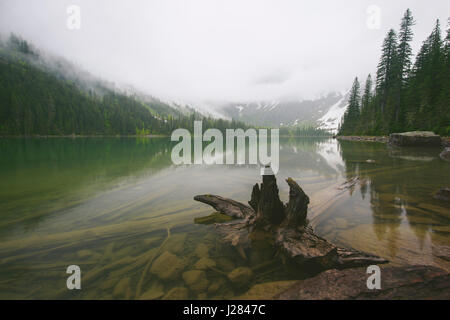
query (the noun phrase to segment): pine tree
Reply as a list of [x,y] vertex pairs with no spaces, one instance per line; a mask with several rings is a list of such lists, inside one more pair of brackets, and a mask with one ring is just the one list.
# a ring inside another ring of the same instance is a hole
[[343,121],[342,125],[340,129],[340,134],[350,134],[354,132],[358,124],[360,117],[360,105],[361,99],[360,90],[360,86],[358,78],[356,77],[353,83],[350,93],[349,102]]
[[407,9],[401,22],[399,35],[398,56],[398,62],[399,66],[400,78],[403,84],[407,79],[410,71],[411,65],[411,61],[412,51],[410,43],[413,38],[412,26],[416,23],[409,9]]
[[412,51],[410,43],[413,38],[412,26],[414,26],[415,22],[410,10],[407,9],[401,22],[400,26],[398,51],[397,54],[398,58],[397,61],[398,65],[396,69],[399,73],[397,76],[398,83],[395,84],[396,96],[395,106],[394,108],[395,126],[399,129],[403,127],[404,117],[404,93],[411,67],[411,61]]
[[384,114],[385,112],[385,108],[388,102],[390,93],[391,90],[396,78],[396,66],[398,66],[397,61],[397,37],[395,32],[392,28],[388,33],[383,43],[382,50],[382,55],[380,61],[378,65],[377,74],[376,85],[377,93],[380,98],[380,103],[381,113]]
[[441,93],[438,99],[438,103],[439,107],[442,111],[440,118],[439,116],[440,121],[438,125],[440,129],[440,133],[446,136],[450,136],[450,17],[447,24],[447,32],[443,48],[443,67],[441,71],[442,75],[442,88]]
[[359,117],[354,110],[354,103],[351,102],[340,126],[340,134],[387,134],[396,131],[407,131],[422,130],[433,131],[442,135],[450,135],[450,28],[448,28],[445,40],[442,40],[439,19],[430,35],[423,43],[412,67],[410,42],[412,38],[412,32],[411,28],[415,23],[410,10],[406,10],[402,20],[398,40],[395,35],[395,31],[391,29],[384,40],[381,58],[378,66],[375,93],[370,92],[371,80],[368,76],[361,102],[361,113],[356,124],[354,119]]
[[360,131],[366,134],[369,132],[373,125],[373,113],[371,109],[372,95],[372,89],[373,83],[372,78],[370,73],[366,80],[365,85],[364,92],[362,96],[361,103],[361,114],[360,127]]
[[361,109],[362,111],[367,108],[368,108],[372,97],[372,86],[373,86],[371,74],[369,74],[366,80],[365,85],[364,92],[362,98],[361,105]]
[[411,94],[414,98],[410,100],[414,107],[414,126],[421,130],[437,130],[435,118],[437,117],[437,99],[442,88],[441,70],[444,66],[444,61],[442,51],[442,43],[440,25],[439,20],[437,20],[434,29],[423,45],[419,53],[414,69],[414,82],[410,89]]

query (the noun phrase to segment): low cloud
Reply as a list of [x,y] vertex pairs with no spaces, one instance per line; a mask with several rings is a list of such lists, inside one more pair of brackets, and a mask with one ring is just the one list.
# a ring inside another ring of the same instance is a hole
[[[109,81],[131,85],[163,99],[195,102],[214,101],[278,99],[282,97],[309,98],[324,92],[347,90],[355,75],[364,79],[369,72],[374,73],[379,57],[383,39],[389,28],[398,29],[404,11],[409,7],[416,19],[413,48],[415,53],[432,29],[436,19],[440,18],[445,28],[449,5],[445,0],[409,0],[387,1],[348,0],[344,2],[328,0],[309,1],[283,0],[196,0],[135,0],[131,1],[117,0],[1,0],[0,5],[0,33],[14,32],[32,41],[39,47],[65,57]],[[81,28],[72,30],[67,27],[67,8],[72,5],[80,6]],[[381,16],[379,28],[369,28],[367,8],[372,5],[379,6]]]

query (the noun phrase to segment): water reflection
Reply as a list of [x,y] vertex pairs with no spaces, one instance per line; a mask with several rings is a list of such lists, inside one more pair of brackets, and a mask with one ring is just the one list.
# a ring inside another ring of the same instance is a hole
[[[209,255],[223,271],[239,266],[249,266],[260,258],[257,253],[250,254],[250,261],[243,261],[237,254],[217,245],[213,226],[194,225],[193,220],[211,213],[211,208],[193,201],[193,196],[206,193],[217,194],[244,202],[249,201],[252,186],[260,180],[258,165],[205,165],[173,166],[170,156],[173,144],[167,139],[92,139],[0,139],[0,290],[0,298],[138,298],[138,287],[144,291],[154,286],[160,297],[174,287],[185,286],[181,277],[167,284],[147,276],[150,255],[153,260],[162,248],[188,260],[189,268],[198,263],[197,247],[201,244],[209,245]],[[308,216],[317,233],[338,244],[379,255],[397,264],[433,264],[450,270],[448,250],[450,242],[449,204],[433,199],[432,194],[450,181],[449,164],[437,158],[440,149],[388,149],[385,144],[341,141],[326,139],[281,138],[280,143],[280,169],[277,176],[281,200],[287,201],[288,187],[284,179],[292,176],[300,185],[311,199]],[[83,292],[75,296],[64,291],[66,277],[65,266],[78,263],[86,275]],[[262,270],[255,274],[254,281],[263,282],[284,279],[290,276],[279,271]],[[226,285],[206,298],[231,297],[237,293]],[[210,281],[228,281],[218,273],[207,276]],[[190,298],[198,297],[191,292]]]
[[132,181],[145,175],[151,175],[171,165],[170,157],[171,143],[168,139],[86,138],[69,139],[63,138],[51,138],[49,139],[0,139],[0,235],[8,234],[19,228],[25,232],[30,231],[38,225],[50,214],[57,214],[67,209],[82,205],[89,199],[94,198],[101,193]]
[[[433,198],[433,194],[450,180],[448,164],[438,158],[439,149],[427,148],[410,148],[404,149],[387,147],[383,144],[373,143],[355,143],[343,141],[339,144],[342,158],[346,164],[345,179],[352,182],[348,189],[349,194],[353,195],[358,189],[363,200],[369,194],[370,209],[373,220],[371,224],[378,244],[388,249],[388,258],[395,260],[405,260],[412,263],[414,259],[426,263],[436,263],[449,267],[446,262],[429,253],[438,250],[442,246],[448,246],[450,211],[447,204]],[[410,230],[414,234],[416,241],[411,238]],[[355,201],[352,206],[357,207],[359,201]],[[374,240],[366,237],[365,242]]]

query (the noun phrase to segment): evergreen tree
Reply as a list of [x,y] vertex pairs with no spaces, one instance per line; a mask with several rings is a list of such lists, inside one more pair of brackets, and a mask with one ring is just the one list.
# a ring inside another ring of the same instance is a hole
[[397,93],[397,99],[395,103],[395,122],[397,127],[402,125],[404,121],[404,102],[403,104],[404,90],[409,74],[411,66],[412,49],[410,43],[413,38],[412,26],[414,26],[415,22],[410,10],[408,8],[401,22],[399,35],[398,56],[398,65],[397,69],[399,73],[398,78],[399,83],[396,85]]
[[372,97],[372,86],[373,86],[371,74],[369,74],[366,80],[365,85],[364,92],[362,97],[361,108],[363,110],[369,107],[370,102]]
[[361,103],[361,113],[359,120],[355,122],[356,112],[352,111],[354,106],[353,102],[349,103],[349,108],[340,127],[340,134],[359,134],[384,135],[394,132],[421,130],[427,130],[446,135],[450,135],[450,28],[448,28],[445,40],[442,40],[439,19],[430,35],[423,43],[417,55],[412,69],[411,48],[412,32],[411,28],[415,23],[410,10],[406,10],[401,23],[398,41],[398,46],[394,30],[390,30],[383,42],[382,53],[377,72],[376,87],[374,94],[370,94],[371,78],[367,79]]
[[396,71],[397,63],[397,37],[395,32],[392,28],[388,33],[383,43],[382,49],[382,53],[380,61],[378,65],[377,71],[377,75],[376,84],[377,93],[380,99],[380,103],[381,113],[384,114],[386,106],[390,97],[390,93],[394,83],[397,77]]
[[423,44],[419,52],[414,68],[409,91],[410,95],[409,100],[409,122],[414,127],[421,130],[440,130],[436,127],[438,120],[438,111],[437,100],[443,87],[442,70],[445,67],[439,19],[432,32]]
[[372,89],[373,83],[372,78],[370,73],[366,80],[364,90],[361,101],[361,115],[360,132],[367,134],[373,126],[373,111],[371,107],[372,97]]
[[400,73],[400,78],[403,84],[407,79],[410,71],[411,65],[412,49],[410,43],[413,38],[412,26],[416,23],[412,15],[411,10],[407,9],[401,22],[399,35],[398,56],[398,69]]
[[340,129],[340,134],[347,134],[351,133],[353,128],[357,126],[360,116],[360,105],[361,99],[360,90],[360,86],[358,78],[356,77],[353,83],[350,94],[349,100],[349,104],[346,111],[344,115],[343,123]]

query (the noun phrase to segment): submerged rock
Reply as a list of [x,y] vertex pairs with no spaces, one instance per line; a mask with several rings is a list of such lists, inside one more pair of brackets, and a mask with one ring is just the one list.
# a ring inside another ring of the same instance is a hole
[[187,286],[193,291],[196,292],[200,292],[204,291],[208,288],[209,282],[206,277],[206,275],[204,271],[200,270],[191,270],[183,273],[182,277]]
[[149,289],[138,298],[141,300],[153,300],[161,298],[164,294],[164,288],[163,284],[158,281],[154,282],[153,282]]
[[294,285],[298,281],[294,280],[287,281],[280,281],[257,284],[253,286],[244,294],[236,298],[239,300],[269,300],[274,299],[274,296],[283,292]]
[[445,160],[446,161],[450,161],[450,147],[446,147],[440,154],[441,159]]
[[450,274],[443,270],[432,266],[410,266],[406,267],[381,267],[381,289],[371,290],[367,288],[367,283],[368,275],[365,268],[361,268],[341,270],[332,269],[324,272],[312,278],[299,281],[295,284],[283,292],[276,295],[274,298],[284,300],[338,300],[357,299],[364,300],[379,299],[383,300],[388,299],[450,299]]
[[211,283],[208,288],[208,293],[214,293],[218,291],[221,287],[225,285],[225,279],[223,278],[219,278]]
[[235,267],[234,263],[230,260],[224,257],[221,257],[217,259],[217,266],[222,270],[226,272],[232,271]]
[[198,300],[206,300],[207,296],[207,294],[203,292],[202,292],[198,294],[197,297]]
[[206,270],[209,268],[214,267],[216,266],[216,262],[210,258],[204,257],[200,259],[199,259],[194,266],[195,269],[202,270]]
[[177,278],[185,268],[185,262],[173,254],[167,251],[166,251],[158,257],[153,263],[150,269],[150,272],[158,277],[163,280],[173,280]]
[[116,298],[123,299],[129,299],[131,295],[130,280],[130,278],[126,277],[127,278],[122,278],[116,285],[114,288],[113,292],[113,296]]
[[446,187],[447,188],[441,188],[434,196],[435,199],[445,201],[450,201],[450,188]]
[[441,137],[432,132],[426,131],[413,131],[415,132],[394,133],[389,135],[389,142],[391,145],[404,147],[407,146],[441,146]]
[[181,233],[179,234],[175,234],[170,237],[165,245],[165,250],[166,250],[174,254],[180,254],[183,250],[185,247],[185,242],[187,237],[187,233]]
[[209,257],[209,247],[205,244],[201,243],[197,245],[194,252],[197,257],[201,258],[205,257]]
[[187,288],[183,287],[174,287],[165,295],[164,295],[162,299],[165,300],[187,300],[189,296],[189,292]]
[[228,276],[229,280],[234,284],[242,286],[246,285],[251,279],[253,275],[253,273],[251,269],[247,267],[238,267],[229,273]]

